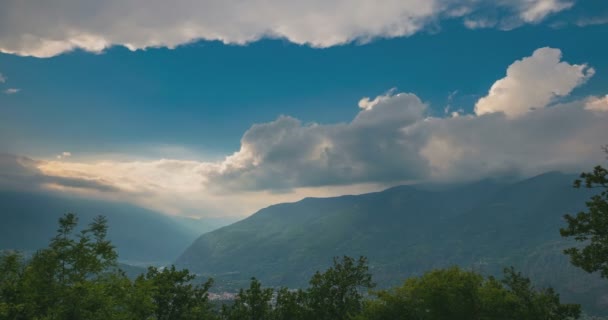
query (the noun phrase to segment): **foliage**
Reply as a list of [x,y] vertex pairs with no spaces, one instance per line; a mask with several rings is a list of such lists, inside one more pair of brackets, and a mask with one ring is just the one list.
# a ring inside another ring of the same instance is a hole
[[364,312],[356,319],[404,319],[433,320],[452,319],[456,320],[497,319],[530,320],[543,319],[552,320],[578,318],[581,314],[579,305],[560,304],[558,295],[551,290],[536,290],[531,287],[529,279],[523,277],[512,269],[505,269],[505,277],[501,282],[492,277],[485,278],[479,274],[454,267],[449,269],[431,271],[419,278],[408,279],[401,287],[376,293],[377,299],[367,301]]
[[277,291],[275,306],[273,312],[273,319],[278,320],[302,320],[309,319],[310,317],[307,304],[307,293],[300,289],[293,291],[286,288],[282,288]]
[[323,273],[319,272],[315,273],[310,281],[310,287],[308,290],[308,300],[309,306],[312,310],[313,318],[323,320],[334,320],[347,319],[351,316],[360,312],[363,302],[363,297],[360,289],[369,289],[375,287],[368,269],[366,257],[361,257],[357,260],[347,256],[344,256],[341,261],[334,257],[334,266]]
[[87,227],[78,232],[78,218],[71,213],[60,219],[57,234],[46,248],[25,259],[15,252],[7,252],[0,257],[0,320],[70,320],[74,319],[163,320],[196,320],[200,319],[235,320],[384,319],[500,319],[537,319],[556,320],[576,318],[580,315],[580,306],[561,303],[558,295],[550,289],[537,290],[532,287],[530,281],[512,269],[506,269],[503,281],[455,268],[432,271],[419,278],[410,278],[400,287],[375,293],[375,298],[368,296],[368,290],[374,287],[365,256],[357,259],[346,256],[334,259],[333,266],[312,276],[308,288],[297,290],[264,288],[259,280],[252,278],[248,289],[241,289],[233,303],[215,309],[209,299],[209,290],[214,282],[210,279],[201,284],[195,284],[195,276],[187,270],[178,270],[173,266],[165,268],[149,268],[147,272],[132,280],[117,268],[117,256],[113,246],[106,238],[108,222],[100,216]]
[[208,302],[207,292],[212,282],[210,281],[201,286],[194,286],[188,282],[194,278],[188,271],[178,271],[173,267],[161,271],[151,268],[145,276],[141,276],[132,281],[121,271],[116,268],[117,256],[114,246],[106,239],[107,231],[107,220],[103,217],[98,217],[87,227],[77,233],[78,219],[74,214],[67,214],[60,218],[57,234],[51,241],[48,247],[37,252],[27,261],[15,253],[4,254],[0,259],[0,319],[46,319],[51,320],[104,319],[200,319],[209,314],[211,308]]
[[[211,317],[211,305],[209,304],[208,291],[214,282],[210,279],[201,286],[195,286],[190,282],[196,277],[187,270],[176,270],[175,265],[160,271],[155,268],[150,267],[144,278],[151,282],[153,290],[152,295],[152,299],[154,307],[154,319],[162,320],[185,319],[199,319],[207,317]],[[140,276],[139,280],[143,282],[143,280]]]
[[272,311],[272,304],[271,300],[273,295],[273,289],[269,288],[263,288],[260,282],[256,279],[252,277],[251,281],[250,288],[246,290],[241,289],[237,295],[233,305],[229,307],[224,306],[222,312],[224,319],[231,320],[262,320],[271,318]]
[[[572,264],[579,267],[588,272],[594,272],[599,271],[602,277],[608,278],[608,169],[601,166],[596,166],[592,172],[581,173],[581,180],[576,180],[574,185],[577,189],[583,186],[587,188],[596,188],[600,189],[600,193],[593,196],[586,203],[588,211],[584,211],[580,212],[574,216],[570,215],[564,215],[568,226],[559,230],[563,237],[573,237],[576,241],[581,242],[581,246],[568,248],[564,252],[569,255]],[[608,154],[608,147],[606,151]]]
[[400,186],[376,193],[336,198],[308,198],[298,202],[271,206],[239,222],[203,235],[186,250],[177,264],[198,273],[217,275],[216,283],[236,291],[242,287],[248,287],[250,277],[254,276],[266,286],[273,287],[306,288],[313,273],[331,266],[331,257],[345,254],[353,257],[366,256],[378,287],[387,288],[401,284],[402,280],[412,275],[419,275],[429,270],[454,266],[475,266],[486,274],[500,276],[505,266],[513,266],[532,278],[535,283],[554,286],[564,299],[583,304],[591,312],[608,314],[600,297],[608,295],[608,283],[597,281],[598,277],[573,266],[562,250],[572,245],[555,231],[564,226],[563,213],[580,211],[594,190],[572,190],[571,183],[577,176],[553,172],[521,181],[513,182],[490,180],[442,188],[426,188],[418,186]]
[[5,252],[0,258],[0,319],[18,319],[20,314],[23,312],[24,304],[20,299],[21,293],[21,281],[23,270],[21,257],[18,253],[12,252]]

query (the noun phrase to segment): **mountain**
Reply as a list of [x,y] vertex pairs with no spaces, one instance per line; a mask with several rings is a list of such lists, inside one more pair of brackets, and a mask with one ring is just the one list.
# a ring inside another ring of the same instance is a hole
[[197,273],[238,282],[255,275],[267,285],[303,286],[313,273],[330,265],[333,256],[367,256],[375,279],[381,287],[396,285],[408,277],[421,274],[431,269],[456,265],[477,270],[482,273],[500,275],[503,267],[514,266],[532,278],[535,284],[556,287],[566,300],[584,303],[587,310],[601,310],[608,294],[608,286],[595,275],[589,275],[571,266],[561,250],[574,243],[560,238],[559,228],[564,226],[563,214],[580,211],[591,194],[588,190],[572,189],[572,183],[576,176],[554,172],[521,181],[508,183],[489,180],[474,183],[444,187],[420,186],[402,186],[375,193],[331,198],[307,198],[299,202],[274,205],[261,210],[244,220],[202,235],[175,262]]
[[77,214],[82,225],[88,224],[96,215],[103,215],[108,218],[109,228],[108,237],[116,245],[120,260],[134,265],[161,264],[171,263],[197,236],[213,229],[220,221],[214,221],[206,226],[204,220],[171,217],[154,211],[127,204],[66,197],[43,193],[29,193],[2,191],[0,195],[0,249],[13,249],[23,251],[34,251],[45,246],[56,231],[58,218],[68,212]]

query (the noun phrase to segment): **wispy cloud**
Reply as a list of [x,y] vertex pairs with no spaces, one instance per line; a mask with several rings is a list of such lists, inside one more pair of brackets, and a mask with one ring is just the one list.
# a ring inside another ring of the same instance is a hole
[[59,160],[68,158],[72,156],[71,152],[67,152],[65,151],[55,157],[58,159],[59,159]]
[[595,25],[599,25],[608,24],[608,16],[604,16],[602,17],[591,17],[583,18],[579,19],[576,23],[576,25],[582,27]]
[[7,79],[1,72],[0,75],[0,83],[5,83]]
[[5,90],[4,89],[4,93],[8,95],[10,95],[18,93],[22,90],[18,88],[9,88]]

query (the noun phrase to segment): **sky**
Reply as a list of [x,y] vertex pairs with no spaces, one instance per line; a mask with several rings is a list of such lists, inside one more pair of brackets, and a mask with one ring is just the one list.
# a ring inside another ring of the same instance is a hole
[[5,0],[0,11],[0,190],[45,192],[132,203],[169,214],[202,217],[245,216],[271,204],[312,196],[319,197],[369,192],[404,183],[458,183],[487,178],[526,177],[554,170],[577,173],[606,160],[600,146],[608,144],[608,4],[603,0],[382,0],[280,1],[276,0],[216,1],[73,0],[33,1]]

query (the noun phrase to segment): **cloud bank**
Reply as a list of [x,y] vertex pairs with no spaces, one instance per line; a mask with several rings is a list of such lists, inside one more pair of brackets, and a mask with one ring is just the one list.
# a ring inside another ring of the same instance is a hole
[[[294,117],[282,116],[271,122],[256,124],[244,133],[239,150],[217,162],[168,159],[149,161],[118,161],[114,160],[80,161],[73,157],[34,162],[27,165],[54,182],[55,189],[76,190],[80,180],[84,191],[108,194],[149,207],[172,213],[244,215],[276,202],[293,201],[306,196],[324,196],[367,192],[398,184],[416,182],[461,182],[496,176],[525,177],[553,170],[578,171],[587,169],[605,159],[600,147],[608,142],[608,97],[593,96],[567,102],[563,99],[593,75],[592,68],[584,64],[573,64],[561,60],[561,50],[541,47],[530,56],[514,62],[507,69],[506,76],[494,83],[486,96],[477,101],[474,113],[448,117],[431,117],[428,104],[414,94],[391,90],[375,98],[365,97],[358,102],[359,112],[350,122],[329,124],[304,123]],[[92,187],[91,182],[112,188],[101,191]],[[9,167],[5,173],[17,171]]]
[[412,35],[443,19],[462,19],[470,28],[489,27],[513,28],[525,23],[538,23],[550,15],[571,8],[576,0],[383,0],[379,1],[363,0],[311,0],[307,1],[261,0],[237,1],[207,0],[196,1],[184,0],[165,1],[159,0],[64,0],[58,1],[4,0],[0,12],[0,52],[27,56],[50,57],[75,49],[81,49],[92,52],[100,52],[111,45],[121,45],[133,50],[151,47],[173,47],[202,39],[234,44],[243,44],[263,38],[282,38],[294,43],[310,45],[316,47],[327,47],[356,41],[363,42],[376,38],[388,38]]

